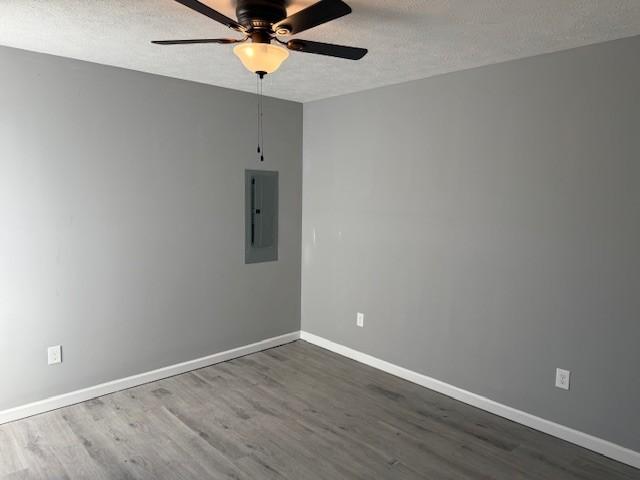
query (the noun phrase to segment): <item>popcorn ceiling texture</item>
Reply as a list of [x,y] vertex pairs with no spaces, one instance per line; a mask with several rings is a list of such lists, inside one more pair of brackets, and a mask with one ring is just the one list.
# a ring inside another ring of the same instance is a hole
[[[474,67],[586,45],[640,34],[640,0],[625,0],[347,0],[354,10],[351,15],[300,34],[299,38],[365,47],[371,51],[360,63],[294,52],[280,70],[265,81],[265,93],[271,96],[304,102]],[[230,45],[211,45],[162,47],[149,44],[150,40],[234,36],[239,35],[171,0],[1,0],[0,5],[0,44],[9,46],[116,66],[252,92],[255,88],[255,78],[241,66]],[[205,0],[208,4],[235,19],[233,0]],[[289,13],[315,2],[293,0]]]

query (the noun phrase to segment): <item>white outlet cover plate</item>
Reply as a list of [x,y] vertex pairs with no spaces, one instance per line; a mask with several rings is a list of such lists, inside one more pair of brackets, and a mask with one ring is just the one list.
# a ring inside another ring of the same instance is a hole
[[48,347],[47,351],[48,355],[48,365],[58,364],[62,362],[61,345],[58,345],[54,346]]
[[357,315],[357,323],[356,321],[357,326],[362,328],[364,325],[364,313],[358,312]]
[[556,370],[556,379],[555,386],[560,389],[569,390],[570,382],[570,371],[558,368]]

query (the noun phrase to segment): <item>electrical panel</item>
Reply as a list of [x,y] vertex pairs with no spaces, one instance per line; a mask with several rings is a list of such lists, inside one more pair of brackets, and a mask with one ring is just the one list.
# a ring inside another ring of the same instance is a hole
[[255,263],[273,261],[278,260],[278,171],[245,170],[245,263]]

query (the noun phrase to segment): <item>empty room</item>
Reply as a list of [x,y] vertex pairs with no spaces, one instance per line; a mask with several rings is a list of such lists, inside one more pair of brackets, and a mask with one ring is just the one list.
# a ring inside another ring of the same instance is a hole
[[640,0],[0,0],[0,480],[516,480],[640,480]]

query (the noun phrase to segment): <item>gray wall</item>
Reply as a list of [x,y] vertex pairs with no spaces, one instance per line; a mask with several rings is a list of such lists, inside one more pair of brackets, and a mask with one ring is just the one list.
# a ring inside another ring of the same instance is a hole
[[[481,68],[304,105],[302,325],[305,330],[523,410],[640,451],[640,445],[640,205],[640,36],[630,39]],[[568,392],[554,388],[555,367],[572,370],[572,389]],[[365,312],[365,329],[355,327],[356,311]]]
[[[302,105],[268,99],[265,104],[267,162],[256,164],[255,97],[250,94],[0,47],[0,353],[0,410],[65,392],[203,356],[299,329],[300,273]],[[280,249],[278,262],[244,266],[244,168],[280,170]],[[46,346],[63,344],[63,365],[47,367]]]

